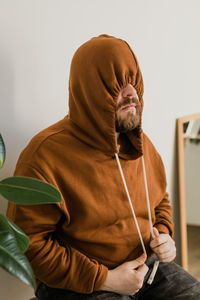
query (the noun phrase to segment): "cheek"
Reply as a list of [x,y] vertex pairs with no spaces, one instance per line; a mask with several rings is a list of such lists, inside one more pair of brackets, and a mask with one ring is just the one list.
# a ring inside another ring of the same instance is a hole
[[123,98],[121,94],[119,94],[116,102],[116,106],[118,106],[123,100]]

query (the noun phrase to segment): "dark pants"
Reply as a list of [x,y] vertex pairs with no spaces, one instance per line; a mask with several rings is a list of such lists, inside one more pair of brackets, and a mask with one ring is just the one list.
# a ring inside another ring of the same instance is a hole
[[87,299],[94,300],[107,299],[112,300],[116,299],[127,300],[133,299],[152,300],[162,299],[163,300],[175,300],[173,299],[182,300],[195,300],[200,299],[200,283],[195,279],[187,272],[183,270],[180,266],[173,262],[169,263],[164,263],[160,262],[158,269],[153,282],[151,285],[147,284],[147,281],[155,260],[155,257],[154,257],[146,263],[149,267],[149,270],[145,277],[143,287],[133,296],[128,296],[104,291],[94,292],[91,294],[82,294],[62,289],[57,289],[49,287],[43,284],[40,285],[37,292],[37,296],[39,300],[74,300],[78,299],[87,300]]

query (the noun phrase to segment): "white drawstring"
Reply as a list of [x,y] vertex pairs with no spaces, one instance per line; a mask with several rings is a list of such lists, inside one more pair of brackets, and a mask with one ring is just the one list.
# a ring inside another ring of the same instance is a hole
[[140,230],[137,220],[134,210],[131,200],[129,192],[127,186],[121,166],[118,155],[116,152],[115,155],[118,165],[120,172],[123,182],[126,192],[129,202],[132,212],[136,226],[138,233],[141,243],[144,253],[147,254],[144,244]]
[[145,186],[146,198],[148,211],[148,215],[150,228],[151,235],[154,240],[155,236],[153,232],[153,228],[151,214],[150,203],[148,189],[146,174],[144,159],[143,155],[142,157],[142,163],[143,171]]
[[[140,240],[144,253],[147,254],[144,244],[140,229],[138,224],[137,220],[132,203],[125,179],[122,168],[121,167],[120,161],[117,153],[115,153],[115,155],[118,166],[122,179],[129,202],[133,216],[136,226]],[[152,238],[155,238],[155,236],[153,232],[153,228],[151,214],[150,204],[148,190],[146,174],[144,160],[143,155],[142,158],[142,164],[144,177],[145,187],[146,197],[148,213],[150,229],[151,234]],[[154,264],[153,269],[147,282],[149,284],[151,284],[152,283],[156,273],[159,263],[159,261],[155,261]]]
[[[154,240],[155,236],[153,232],[153,228],[151,214],[150,203],[148,189],[146,174],[144,159],[144,156],[142,156],[142,161],[143,171],[145,186],[146,197],[148,212],[149,222],[151,235]],[[153,269],[148,279],[147,283],[150,284],[153,282],[154,278],[158,268],[159,264],[159,260],[156,260],[154,263]]]

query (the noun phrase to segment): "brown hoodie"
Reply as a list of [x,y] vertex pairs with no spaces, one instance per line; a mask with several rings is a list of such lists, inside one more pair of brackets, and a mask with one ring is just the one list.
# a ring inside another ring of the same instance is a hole
[[30,237],[31,243],[26,253],[31,263],[37,279],[52,287],[61,288],[83,293],[90,293],[96,290],[100,290],[106,278],[108,269],[112,269],[124,262],[137,258],[143,251],[136,228],[115,157],[115,153],[118,153],[137,218],[148,256],[152,254],[149,245],[151,239],[147,208],[141,156],[144,155],[147,177],[153,225],[163,232],[173,234],[172,212],[166,191],[166,181],[164,168],[161,158],[148,138],[142,131],[141,124],[134,130],[126,134],[120,134],[120,144],[123,144],[123,153],[117,143],[115,127],[115,109],[117,97],[121,89],[129,83],[133,85],[137,91],[140,101],[143,107],[143,84],[142,77],[136,57],[129,46],[125,41],[106,35],[101,35],[90,40],[81,46],[76,52],[72,60],[69,83],[69,114],[62,120],[36,135],[21,154],[16,167],[15,175],[35,177],[55,185],[63,195],[63,202],[59,204],[20,206],[9,203],[8,210],[8,216]]

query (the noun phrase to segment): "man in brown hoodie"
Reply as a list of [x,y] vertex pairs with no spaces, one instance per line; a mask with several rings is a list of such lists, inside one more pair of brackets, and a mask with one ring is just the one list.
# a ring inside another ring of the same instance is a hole
[[[166,190],[166,181],[164,167],[160,156],[146,135],[142,132],[143,86],[142,75],[136,58],[132,50],[125,41],[106,35],[101,35],[90,40],[79,48],[72,59],[69,83],[69,113],[65,118],[36,135],[20,155],[15,172],[15,176],[28,176],[37,178],[52,184],[58,188],[62,194],[63,200],[61,204],[36,205],[22,206],[9,203],[8,216],[30,236],[30,246],[26,253],[33,268],[38,284],[37,295],[40,300],[53,299],[200,299],[200,290],[199,283],[173,261],[176,251],[173,235],[172,211]],[[152,285],[147,282],[156,259],[161,260]]]

